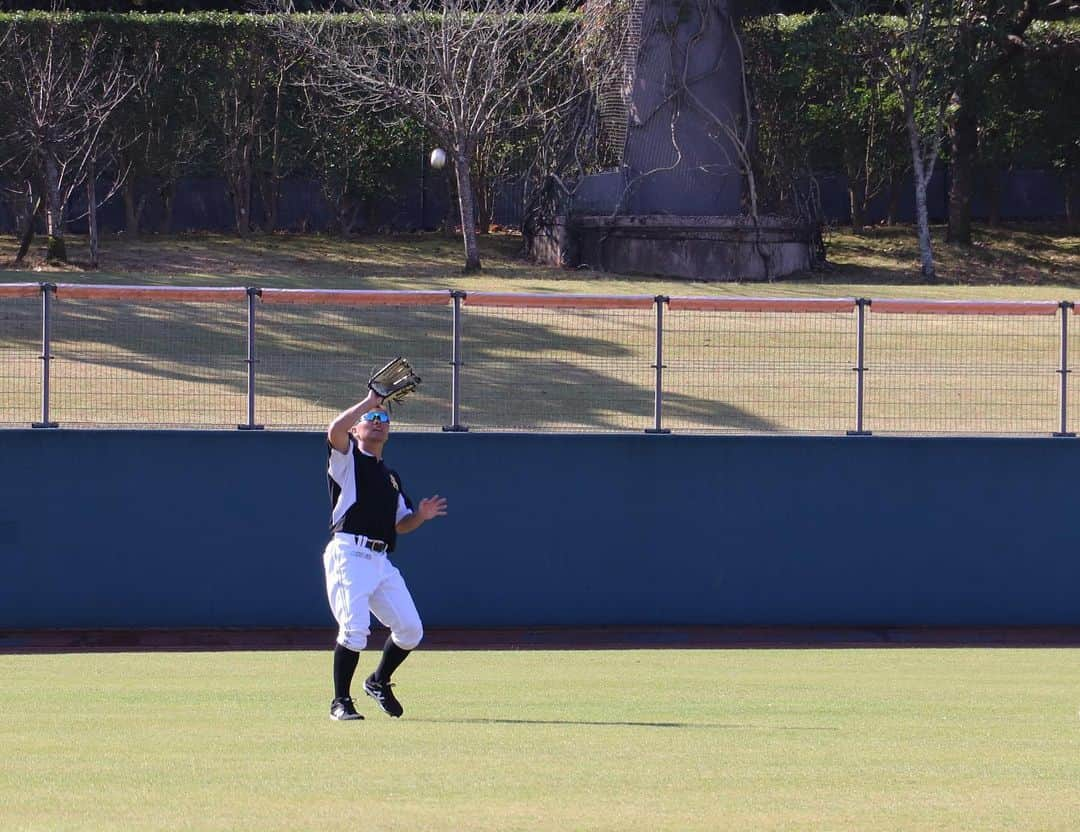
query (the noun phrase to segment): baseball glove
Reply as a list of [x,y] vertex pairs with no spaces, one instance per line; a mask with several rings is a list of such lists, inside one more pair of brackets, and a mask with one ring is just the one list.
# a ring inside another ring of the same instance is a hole
[[398,356],[373,373],[368,382],[368,388],[388,402],[397,402],[415,390],[422,380],[412,369],[407,360]]

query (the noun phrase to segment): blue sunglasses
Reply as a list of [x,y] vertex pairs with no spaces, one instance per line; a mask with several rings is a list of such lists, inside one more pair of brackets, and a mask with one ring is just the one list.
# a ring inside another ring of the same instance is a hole
[[380,411],[370,411],[362,415],[361,420],[367,422],[371,422],[378,421],[384,423],[389,423],[390,419],[389,415]]

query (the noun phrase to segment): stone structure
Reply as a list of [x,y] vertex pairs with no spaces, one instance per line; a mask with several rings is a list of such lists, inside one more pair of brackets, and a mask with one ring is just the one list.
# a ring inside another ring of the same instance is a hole
[[558,218],[529,243],[533,256],[544,263],[628,274],[645,274],[704,280],[770,280],[809,267],[806,230],[786,219],[762,216],[756,224],[747,216],[682,216],[653,214],[608,216],[574,215],[570,219]]
[[[753,280],[772,279],[810,266],[807,230],[791,220],[751,216],[745,178],[744,103],[741,58],[725,0],[636,0],[631,11],[634,44],[626,51],[627,69],[622,108],[605,108],[605,118],[625,118],[625,130],[615,130],[622,142],[620,167],[581,178],[560,203],[556,213],[530,234],[530,250],[542,262],[611,271],[721,280]],[[611,4],[621,0],[596,0]]]

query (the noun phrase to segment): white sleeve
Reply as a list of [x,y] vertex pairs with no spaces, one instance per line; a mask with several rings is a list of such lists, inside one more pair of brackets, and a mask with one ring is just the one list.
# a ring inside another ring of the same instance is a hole
[[398,500],[395,524],[401,522],[406,517],[413,513],[413,512],[406,504],[403,496],[399,492]]
[[349,441],[349,446],[346,453],[342,453],[331,445],[329,457],[328,474],[339,486],[343,486],[352,480],[351,474],[353,462],[353,453],[354,439],[350,434]]

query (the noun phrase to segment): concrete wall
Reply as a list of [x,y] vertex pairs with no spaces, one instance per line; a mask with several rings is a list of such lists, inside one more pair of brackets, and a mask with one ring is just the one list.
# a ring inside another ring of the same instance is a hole
[[[1080,526],[1073,520],[1080,441],[1065,439],[937,439],[753,436],[411,434],[394,437],[387,454],[416,498],[438,491],[450,499],[450,515],[404,538],[396,557],[428,626],[743,624],[874,626],[1063,626],[1080,624]],[[328,511],[321,434],[279,432],[162,432],[0,430],[0,628],[205,627],[323,626],[332,624],[324,597],[321,561]]]
[[[770,280],[810,268],[809,231],[792,222],[770,217],[762,218],[757,227],[746,217],[681,217],[656,215],[617,217],[575,216],[569,228],[569,240],[557,256],[561,259],[544,262],[566,262],[570,265],[626,274],[655,274],[702,280]],[[545,252],[534,244],[533,251],[543,256]]]

